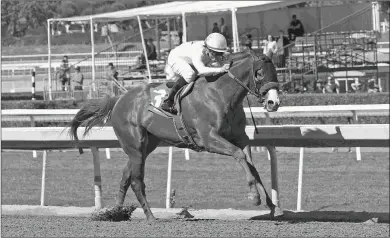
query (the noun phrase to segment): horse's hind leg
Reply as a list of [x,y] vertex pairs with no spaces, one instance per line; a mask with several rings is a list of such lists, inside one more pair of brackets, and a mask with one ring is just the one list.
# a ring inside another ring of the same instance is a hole
[[[154,136],[148,135],[145,129],[141,130],[137,128],[131,128],[133,129],[132,133],[125,137],[121,137],[124,151],[125,151],[129,158],[128,162],[123,172],[119,193],[117,199],[117,204],[122,205],[124,201],[127,190],[131,186],[148,220],[152,220],[155,219],[152,213],[149,205],[146,199],[144,178],[145,166],[146,157],[157,147],[158,141]],[[133,144],[129,144],[131,140]],[[124,143],[124,138],[127,144]]]

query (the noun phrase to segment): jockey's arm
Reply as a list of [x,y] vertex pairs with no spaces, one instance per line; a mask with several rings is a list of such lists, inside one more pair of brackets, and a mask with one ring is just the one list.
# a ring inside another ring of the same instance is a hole
[[223,70],[221,67],[207,67],[203,62],[200,55],[196,57],[193,57],[193,64],[196,69],[198,72],[198,76],[209,76],[218,74],[224,71]]

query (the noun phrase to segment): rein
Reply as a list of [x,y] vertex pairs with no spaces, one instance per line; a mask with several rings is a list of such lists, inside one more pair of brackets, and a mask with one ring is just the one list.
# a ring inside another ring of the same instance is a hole
[[[230,78],[234,79],[234,80],[251,94],[258,98],[262,101],[264,100],[262,96],[263,95],[262,92],[258,93],[253,91],[244,84],[237,78],[232,74],[230,70],[227,71],[227,72]],[[248,97],[249,96],[246,96],[248,105],[250,112],[252,121],[255,128],[255,129],[256,134],[259,134],[257,128],[255,120],[252,112],[250,103]],[[232,65],[232,61],[231,60],[230,66]],[[254,81],[256,80],[253,78]],[[256,83],[256,82],[253,83],[257,84]],[[253,74],[255,73],[254,71]],[[255,77],[254,75],[252,76]],[[252,70],[253,72],[253,69]]]
[[230,78],[231,77],[233,79],[245,89],[251,94],[257,97],[261,97],[259,96],[261,95],[253,91],[245,85],[237,78],[230,72],[230,70],[227,71],[227,72]]
[[[228,70],[228,75],[233,79],[245,89],[251,94],[257,97],[258,97],[261,95],[255,92],[254,92],[245,85],[230,72],[230,70]],[[254,125],[256,133],[257,135],[258,133],[258,132],[254,117],[251,108],[250,103],[248,97],[249,96],[246,96],[247,100],[248,106],[250,110],[252,121]]]

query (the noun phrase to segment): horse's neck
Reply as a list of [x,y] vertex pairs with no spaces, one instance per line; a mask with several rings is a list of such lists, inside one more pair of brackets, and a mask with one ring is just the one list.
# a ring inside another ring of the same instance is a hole
[[[243,99],[247,95],[248,91],[232,78],[227,74],[222,75],[216,82],[216,88],[224,102],[229,103],[233,108],[242,103]],[[252,65],[248,59],[242,61],[242,63],[237,64],[237,66],[232,67],[231,72],[233,75],[245,85],[248,86],[249,82],[250,66]]]

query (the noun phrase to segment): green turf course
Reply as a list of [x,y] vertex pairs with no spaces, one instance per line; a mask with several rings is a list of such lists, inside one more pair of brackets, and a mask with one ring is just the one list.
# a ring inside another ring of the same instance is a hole
[[[330,149],[309,149],[313,152],[305,153],[303,181],[302,210],[318,211],[389,212],[389,153],[372,149],[362,153],[362,161],[356,161],[356,153],[347,153],[342,149],[337,153],[331,153]],[[185,161],[183,150],[176,150],[173,156],[172,189],[176,189],[175,208],[190,206],[195,209],[221,209],[225,208],[244,209],[267,209],[263,204],[257,208],[252,206],[247,197],[247,188],[244,172],[236,161],[229,157],[206,153],[191,153],[191,160]],[[49,152],[47,163],[46,197],[47,205],[56,206],[77,206],[90,207],[94,205],[93,174],[92,153],[88,151],[80,157],[77,152]],[[38,158],[32,158],[32,152],[2,152],[2,204],[39,205],[42,167],[42,153],[38,153]],[[296,210],[298,166],[298,148],[288,150],[281,148],[277,153],[279,164],[279,181],[281,205],[283,209]],[[165,192],[166,188],[168,149],[160,148],[164,153],[153,152],[146,162],[146,173],[145,177],[147,197],[152,207],[165,207]],[[103,200],[107,205],[114,204],[123,169],[127,161],[126,155],[122,152],[112,152],[110,161],[106,159],[101,149],[101,161],[103,196]],[[270,165],[265,152],[253,153],[255,163],[266,187],[270,193]],[[125,202],[138,204],[133,192],[129,191]]]

